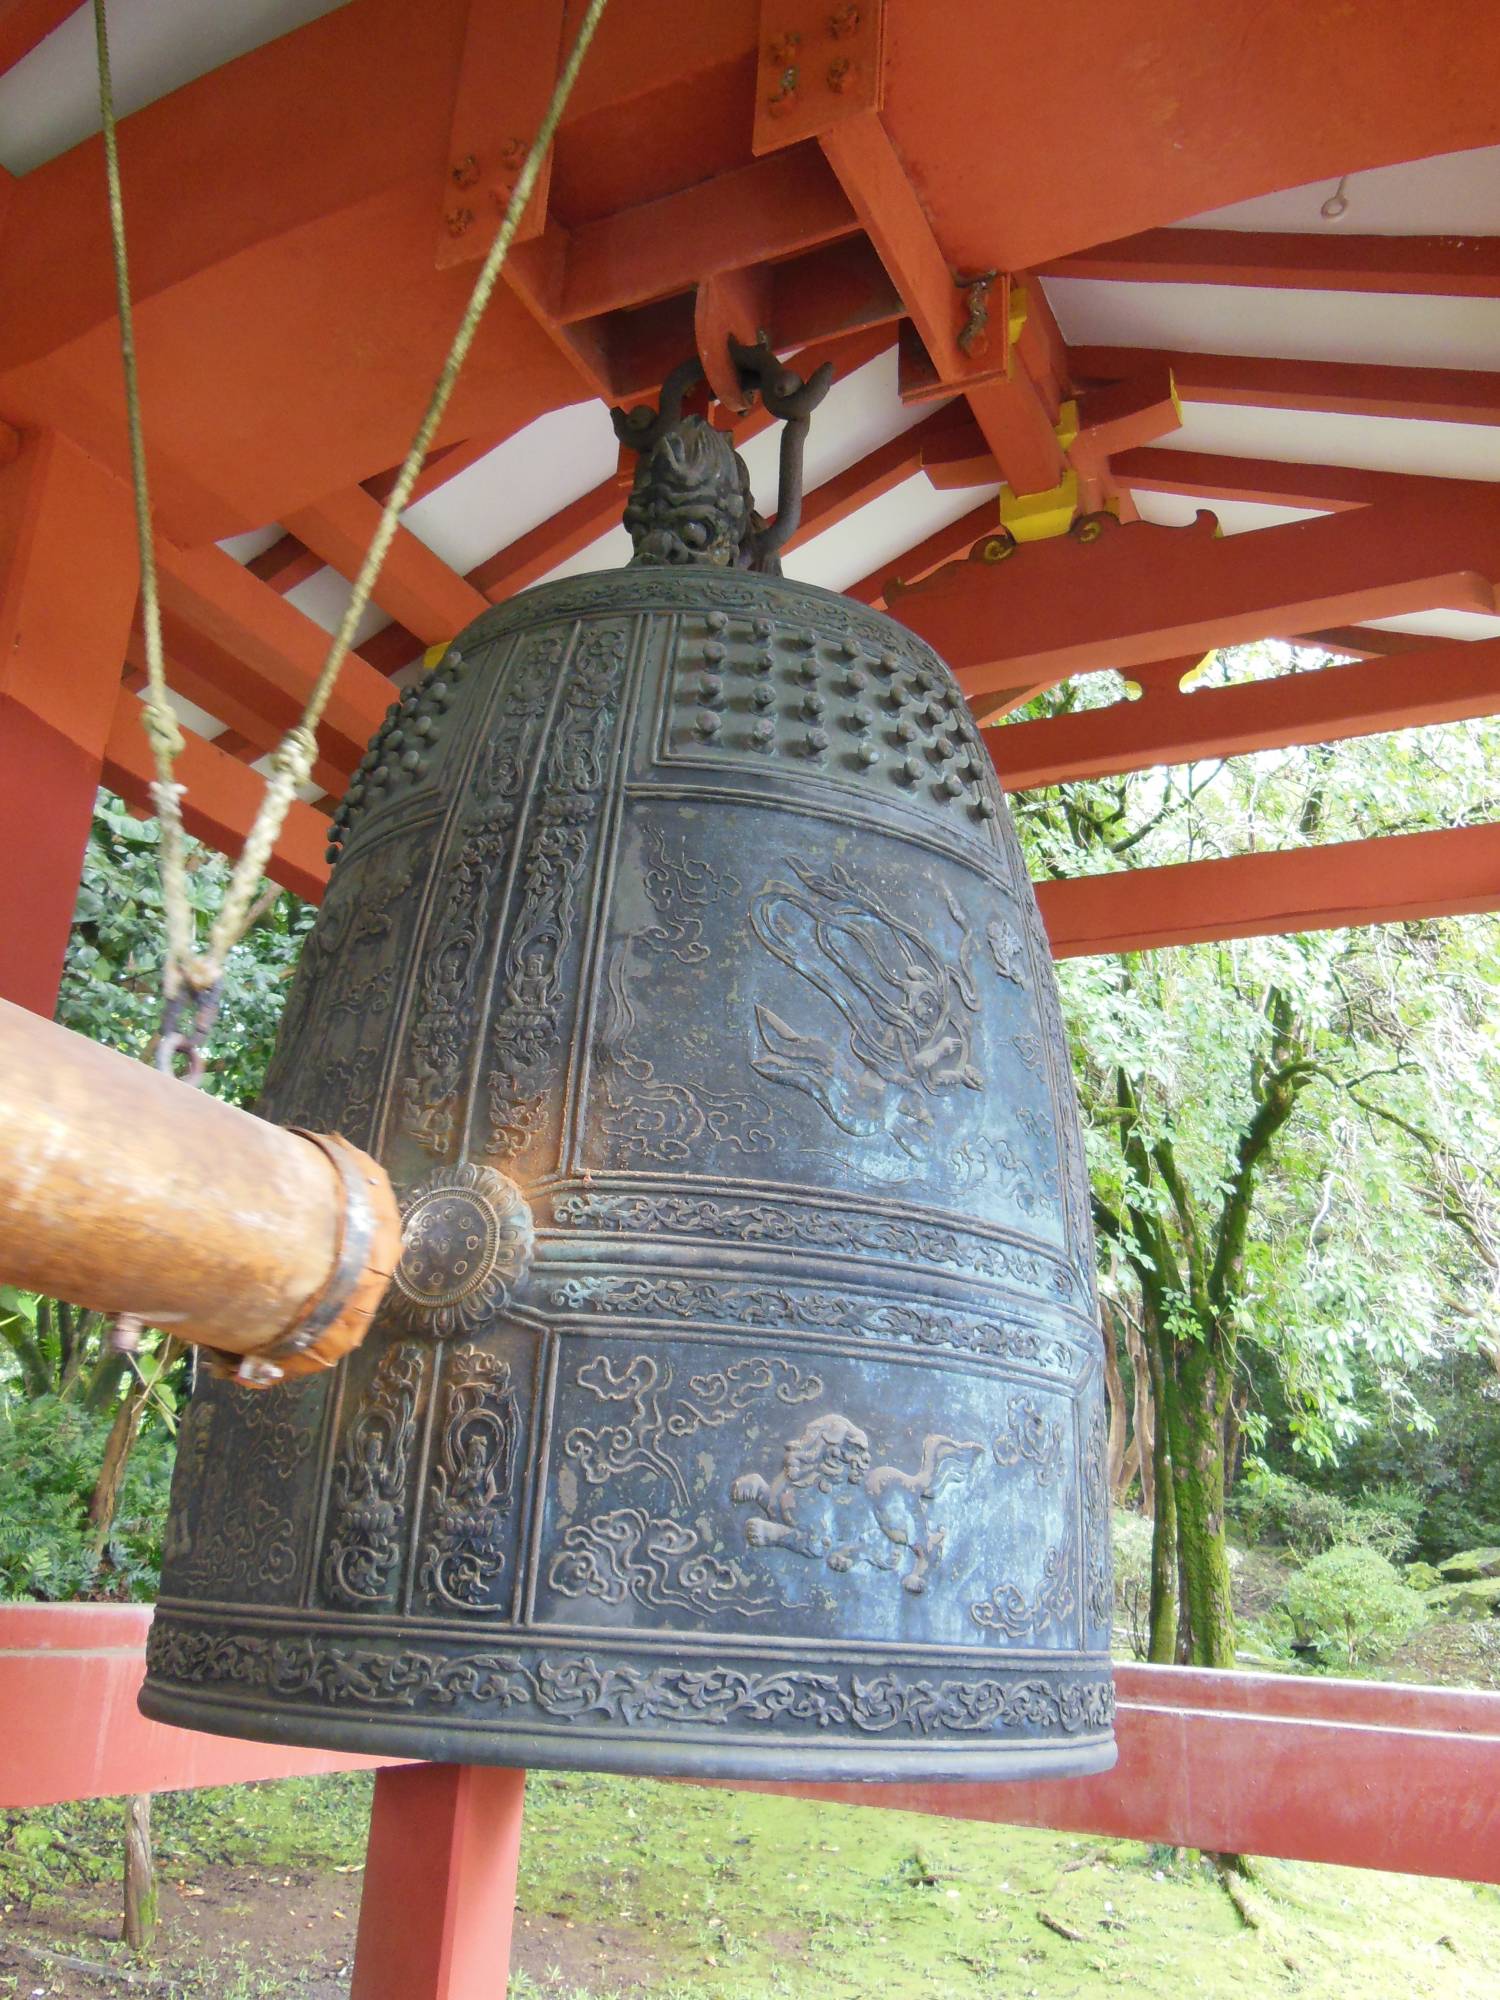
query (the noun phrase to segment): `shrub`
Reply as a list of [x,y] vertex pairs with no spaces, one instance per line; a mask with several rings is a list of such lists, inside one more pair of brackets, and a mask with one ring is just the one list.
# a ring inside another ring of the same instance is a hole
[[1335,1495],[1311,1488],[1291,1476],[1253,1467],[1240,1483],[1230,1501],[1231,1510],[1251,1542],[1278,1542],[1305,1558],[1339,1544],[1369,1548],[1390,1561],[1399,1561],[1411,1552],[1418,1536],[1405,1493],[1394,1493],[1390,1506],[1382,1502],[1347,1502]]
[[1238,1483],[1228,1505],[1250,1542],[1278,1542],[1302,1555],[1314,1555],[1341,1540],[1347,1508],[1336,1496],[1314,1490],[1291,1476],[1253,1466]]
[[1396,1644],[1425,1620],[1426,1610],[1418,1594],[1407,1586],[1389,1561],[1369,1547],[1339,1544],[1315,1557],[1292,1576],[1286,1590],[1286,1608],[1295,1625],[1329,1644],[1343,1645],[1350,1667],[1357,1666],[1362,1655]]
[[86,1509],[98,1475],[111,1415],[91,1413],[52,1394],[10,1406],[0,1397],[0,1597],[53,1600],[97,1597],[149,1599],[154,1593],[159,1569],[172,1446],[157,1427],[147,1424],[132,1451],[110,1536],[102,1552],[96,1553]]
[[1345,1513],[1338,1542],[1370,1549],[1394,1564],[1409,1556],[1417,1543],[1416,1527],[1408,1520],[1378,1503],[1342,1503]]

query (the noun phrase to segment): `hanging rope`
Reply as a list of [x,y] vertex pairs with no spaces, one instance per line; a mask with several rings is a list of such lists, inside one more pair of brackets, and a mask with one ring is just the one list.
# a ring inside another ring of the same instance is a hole
[[316,733],[404,510],[496,284],[607,0],[591,0],[553,91],[399,474],[390,492],[303,714],[272,754],[266,790],[201,955],[196,951],[192,910],[188,899],[180,802],[183,788],[174,781],[173,767],[184,741],[167,697],[139,401],[104,0],[93,0],[99,56],[100,93],[138,538],[141,547],[142,607],[148,682],[144,719],[158,775],[151,791],[162,826],[161,868],[167,920],[167,964],[163,978],[169,1009],[188,986],[201,995],[216,989],[230,952],[251,923],[257,889],[299,787],[309,779],[317,753]]
[[142,714],[156,773],[151,792],[160,827],[159,859],[167,940],[162,986],[169,1006],[181,999],[185,979],[196,985],[193,917],[187,891],[185,842],[180,803],[183,789],[174,780],[174,761],[185,745],[167,694],[142,426],[106,17],[104,0],[94,0],[100,99],[129,444],[141,581],[140,593],[147,680]]

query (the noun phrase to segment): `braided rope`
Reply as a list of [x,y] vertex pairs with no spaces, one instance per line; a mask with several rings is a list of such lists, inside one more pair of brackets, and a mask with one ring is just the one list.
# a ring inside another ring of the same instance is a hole
[[162,985],[169,1001],[181,994],[184,984],[203,984],[194,948],[194,921],[187,889],[185,833],[181,815],[182,787],[174,781],[174,764],[185,743],[167,692],[142,424],[105,1],[93,0],[101,110],[116,293],[121,331],[121,351],[137,537],[141,575],[140,590],[147,682],[142,715],[156,774],[150,790],[160,827],[159,862],[167,939]]
[[100,96],[105,142],[138,537],[141,545],[143,623],[146,633],[148,688],[144,718],[158,772],[151,793],[162,823],[162,875],[168,934],[168,963],[164,980],[169,998],[186,982],[201,990],[216,984],[232,949],[249,926],[260,881],[297,793],[310,775],[317,755],[316,733],[427,453],[489,302],[607,1],[591,0],[470,294],[469,301],[351,590],[351,594],[300,719],[272,754],[266,790],[200,957],[192,948],[193,922],[182,856],[181,788],[171,774],[183,740],[166,693],[140,413],[105,18],[105,0],[93,0],[99,50]]

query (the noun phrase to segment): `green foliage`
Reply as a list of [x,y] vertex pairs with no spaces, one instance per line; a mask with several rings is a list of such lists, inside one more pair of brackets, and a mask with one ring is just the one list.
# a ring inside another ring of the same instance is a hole
[[1276,1543],[1305,1558],[1339,1544],[1370,1548],[1388,1561],[1398,1561],[1410,1552],[1416,1538],[1407,1507],[1347,1501],[1335,1494],[1310,1487],[1297,1478],[1254,1464],[1237,1486],[1229,1502],[1230,1512],[1250,1541]]
[[[1230,1445],[1246,1438],[1280,1469],[1330,1473],[1362,1438],[1433,1430],[1423,1374],[1476,1347],[1490,1323],[1500,1269],[1500,1048],[1493,1025],[1500,978],[1500,921],[1478,917],[1069,960],[1058,971],[1080,1093],[1101,1248],[1117,1293],[1136,1292],[1141,1333],[1156,1354],[1175,1481],[1158,1481],[1158,1530],[1172,1542],[1195,1660],[1226,1652],[1219,1490]],[[1016,798],[1019,829],[1034,875],[1077,876],[1492,819],[1500,789],[1500,723],[1431,729],[1029,792]],[[1319,1529],[1393,1553],[1438,1553],[1428,1509],[1386,1504],[1375,1515]],[[1218,654],[1195,679],[1213,685],[1324,669],[1319,656],[1270,644]],[[1072,682],[1037,705],[1047,713],[1100,706],[1121,692],[1114,675]],[[1395,1465],[1374,1487],[1423,1485],[1413,1468]]]
[[1236,1487],[1229,1503],[1231,1515],[1251,1543],[1275,1543],[1307,1556],[1320,1552],[1339,1540],[1345,1507],[1335,1495],[1313,1490],[1294,1477],[1252,1465]]
[[1424,1622],[1427,1610],[1418,1594],[1407,1586],[1390,1562],[1369,1547],[1337,1545],[1308,1561],[1288,1582],[1285,1606],[1295,1626],[1329,1644],[1342,1645],[1351,1668],[1370,1652],[1389,1649]]
[[[147,1054],[160,1021],[163,918],[157,859],[158,832],[155,820],[138,821],[114,795],[101,791],[93,819],[57,1013],[64,1024],[131,1055]],[[249,1104],[259,1090],[297,956],[315,912],[290,894],[280,894],[265,909],[256,925],[229,957],[218,1020],[208,1043],[208,1089],[232,1102]],[[223,897],[229,864],[198,843],[189,842],[188,881],[201,941]]]
[[111,1534],[98,1553],[86,1514],[112,1418],[50,1394],[24,1402],[0,1403],[0,1597],[56,1600],[76,1598],[150,1599],[155,1592],[171,1467],[171,1443],[160,1430],[146,1430],[132,1453]]
[[[1488,1353],[1460,1347],[1455,1341],[1404,1374],[1394,1395],[1389,1381],[1367,1366],[1355,1370],[1354,1397],[1372,1420],[1342,1446],[1336,1463],[1316,1468],[1300,1461],[1302,1476],[1348,1499],[1378,1490],[1386,1506],[1395,1491],[1407,1494],[1415,1507],[1416,1552],[1436,1564],[1458,1551],[1500,1542],[1500,1377]],[[1280,1463],[1291,1463],[1289,1443],[1279,1425],[1268,1451]],[[1274,1383],[1267,1385],[1272,1406],[1277,1402]]]

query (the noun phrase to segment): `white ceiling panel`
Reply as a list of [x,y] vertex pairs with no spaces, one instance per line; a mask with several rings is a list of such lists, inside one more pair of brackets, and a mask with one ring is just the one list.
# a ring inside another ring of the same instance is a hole
[[454,568],[464,573],[545,521],[609,477],[618,463],[618,447],[605,404],[595,399],[551,411],[515,434],[406,511],[403,524]]
[[[111,70],[116,113],[119,119],[244,54],[346,4],[348,0],[108,0]],[[25,174],[100,130],[93,9],[85,4],[0,79],[0,161],[11,173]]]
[[1467,641],[1500,637],[1500,617],[1459,610],[1434,609],[1430,611],[1362,622],[1373,628],[1427,635],[1440,638]]
[[894,566],[911,547],[973,509],[997,488],[945,490],[933,487],[924,474],[917,474],[836,526],[813,538],[783,559],[787,576],[840,591],[886,564]]
[[574,556],[556,566],[540,581],[550,581],[574,575],[617,569],[629,562],[632,552],[630,537],[622,526],[617,526]]
[[[804,457],[804,490],[810,490],[839,473],[893,437],[904,433],[933,412],[934,404],[904,405],[898,395],[895,345],[859,369],[837,378],[811,420]],[[757,506],[764,515],[775,511],[781,425],[777,424],[750,441],[741,451],[750,473]]]
[[1279,462],[1329,464],[1476,480],[1500,480],[1500,431],[1490,426],[1186,402],[1182,427],[1157,441],[1164,448],[1272,459]]
[[1176,527],[1189,526],[1199,512],[1212,512],[1226,536],[1318,517],[1321,511],[1247,502],[1210,500],[1188,496],[1141,491],[1132,495],[1143,520],[1159,525]]
[[1200,214],[1173,226],[1275,232],[1416,235],[1500,235],[1500,145],[1454,153],[1348,174],[1344,189],[1346,208],[1333,220],[1321,216],[1321,207],[1337,192],[1337,179],[1294,188]]
[[1094,279],[1048,278],[1044,287],[1070,344],[1134,345],[1210,353],[1486,369],[1500,368],[1500,300],[1186,284],[1153,284]]
[[[323,568],[284,594],[286,601],[299,609],[330,634],[335,631],[348,604],[351,592],[349,582],[331,568]],[[368,605],[356,628],[353,641],[355,648],[390,622],[388,615],[374,603]]]
[[220,549],[242,564],[248,564],[278,541],[284,532],[279,525],[273,523],[266,527],[249,531],[226,539],[216,544]]

